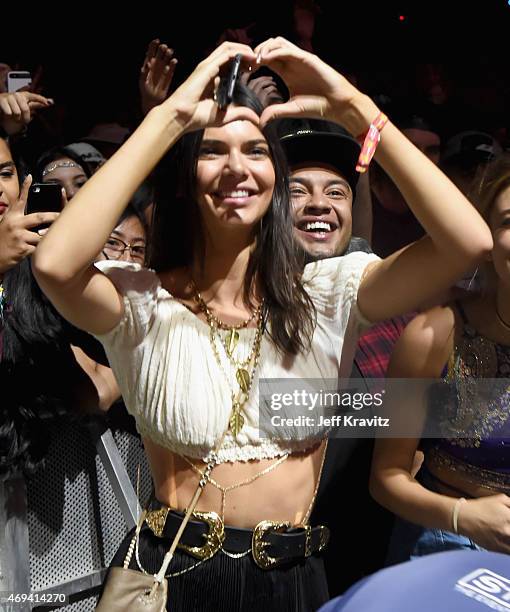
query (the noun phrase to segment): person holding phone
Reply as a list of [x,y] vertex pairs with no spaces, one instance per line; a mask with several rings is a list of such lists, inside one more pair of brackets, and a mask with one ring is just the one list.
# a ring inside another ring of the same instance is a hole
[[[155,494],[131,560],[133,567],[151,574],[158,572],[200,481],[203,493],[167,570],[170,582],[168,610],[315,610],[329,598],[319,550],[327,543],[327,529],[309,524],[327,442],[327,432],[319,426],[260,434],[268,429],[255,387],[261,378],[336,378],[349,375],[356,338],[370,324],[411,310],[452,283],[492,249],[491,233],[477,212],[447,178],[388,121],[383,128],[377,106],[325,62],[279,37],[254,49],[233,42],[220,45],[165,102],[151,110],[136,132],[79,192],[50,229],[33,260],[34,274],[46,295],[67,320],[96,336],[104,344],[129,411],[135,416],[153,472]],[[324,118],[339,123],[356,136],[381,130],[377,159],[400,187],[430,236],[385,260],[362,252],[314,262],[304,267],[296,255],[285,159],[271,119],[288,116]],[[151,270],[118,262],[105,262],[99,271],[92,263],[137,187],[178,140],[181,174],[176,189],[182,205],[159,201],[156,208],[170,220],[166,225],[156,213]],[[231,104],[221,111],[213,98],[219,75],[239,53],[245,68],[266,65],[283,78],[291,94],[288,102],[262,109],[252,91],[237,83]],[[132,534],[121,545],[113,564],[122,566]],[[189,215],[186,222],[176,222],[180,213]]]
[[58,216],[58,212],[41,211],[25,214],[32,179],[29,175],[21,185],[18,173],[5,133],[0,130],[0,387],[3,391],[0,406],[0,478],[20,474],[31,475],[41,464],[49,442],[48,432],[40,416],[42,411],[58,411],[71,402],[71,392],[68,386],[71,380],[69,365],[74,361],[67,342],[67,351],[59,340],[65,336],[67,325],[44,297],[32,277],[30,267],[30,257],[39,245],[46,230],[37,230],[39,226],[51,224]]
[[58,216],[58,212],[41,211],[28,215],[24,215],[30,186],[33,178],[29,176],[24,180],[21,190],[16,166],[12,158],[6,135],[0,132],[0,276],[34,252],[42,237],[43,232],[39,233],[32,230],[38,226],[52,223]]
[[[30,258],[38,247],[49,225],[54,222],[65,202],[60,185],[32,184],[32,177],[28,176],[20,186],[19,174],[8,143],[6,134],[0,131],[0,387],[3,391],[0,406],[0,479],[22,473],[26,476],[33,475],[42,464],[51,437],[42,415],[85,411],[104,402],[104,381],[109,383],[109,397],[115,398],[112,380],[104,355],[93,339],[70,326],[55,310],[42,293],[32,276]],[[73,346],[79,352],[82,361],[94,359],[95,373],[79,366],[72,351]]]

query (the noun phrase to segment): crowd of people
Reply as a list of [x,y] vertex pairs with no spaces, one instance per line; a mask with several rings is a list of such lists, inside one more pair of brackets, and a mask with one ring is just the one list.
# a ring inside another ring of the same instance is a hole
[[[116,569],[129,567],[154,581],[153,596],[168,578],[168,610],[315,610],[361,577],[388,565],[451,549],[487,550],[510,554],[510,412],[506,388],[484,395],[474,380],[507,378],[510,360],[510,159],[501,141],[473,125],[448,139],[423,111],[361,93],[355,83],[313,54],[307,28],[314,2],[298,6],[299,45],[277,36],[254,45],[247,31],[227,31],[222,41],[177,89],[172,84],[177,58],[167,44],[152,40],[140,70],[140,124],[128,133],[115,126],[102,126],[107,135],[33,151],[30,124],[56,102],[34,90],[0,93],[0,371],[4,393],[0,411],[0,478],[22,473],[36,479],[48,445],[43,417],[107,412],[120,402],[134,419],[151,468],[154,490],[137,527],[127,534],[111,564],[101,597],[103,610],[115,610]],[[392,394],[393,409],[410,419],[406,437],[370,439],[338,437],[319,424],[275,431],[267,425],[257,389],[261,379],[369,380],[373,379],[444,380],[452,391],[439,399],[444,431],[436,438],[422,436],[432,412],[427,394]],[[35,184],[59,185],[60,212],[25,212]],[[241,55],[241,71],[228,106],[220,109],[216,97],[235,55]],[[354,559],[346,551],[359,546],[361,532],[370,546]]]

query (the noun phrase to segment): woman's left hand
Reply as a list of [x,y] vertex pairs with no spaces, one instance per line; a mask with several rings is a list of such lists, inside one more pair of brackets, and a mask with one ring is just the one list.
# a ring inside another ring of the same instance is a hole
[[343,124],[347,123],[344,116],[350,109],[354,98],[362,95],[348,80],[315,55],[303,50],[281,37],[269,39],[256,47],[257,62],[262,65],[267,65],[283,79],[289,90],[290,96],[288,102],[281,104],[274,104],[266,108],[261,117],[262,126],[272,120],[287,117],[306,117],[327,119]]

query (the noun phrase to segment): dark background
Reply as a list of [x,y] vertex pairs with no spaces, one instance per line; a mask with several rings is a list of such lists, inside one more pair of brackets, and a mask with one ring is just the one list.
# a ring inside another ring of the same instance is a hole
[[[0,60],[20,69],[34,70],[39,64],[44,67],[43,93],[52,97],[65,108],[65,138],[82,136],[96,121],[118,120],[123,123],[132,123],[137,110],[137,76],[149,41],[156,36],[173,47],[179,62],[173,86],[182,81],[215,44],[222,31],[228,27],[241,27],[256,19],[261,34],[288,34],[289,2],[285,0],[262,1],[253,8],[246,2],[168,2],[157,5],[141,2],[121,5],[73,3],[62,4],[46,3],[35,9],[20,4],[14,9],[4,6],[0,20]],[[320,0],[321,13],[318,17],[314,45],[318,55],[341,70],[355,75],[361,88],[371,94],[398,92],[405,95],[413,85],[416,65],[422,62],[438,62],[444,65],[457,88],[471,87],[478,91],[479,104],[489,114],[498,114],[498,123],[505,121],[507,104],[510,100],[510,83],[507,64],[510,27],[510,7],[505,0],[422,2],[344,2],[340,0]]]

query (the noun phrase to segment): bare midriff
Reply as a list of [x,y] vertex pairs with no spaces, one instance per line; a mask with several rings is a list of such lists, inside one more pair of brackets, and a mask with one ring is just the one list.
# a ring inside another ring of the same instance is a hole
[[[277,467],[246,485],[228,491],[225,498],[224,517],[225,524],[245,528],[254,528],[261,520],[287,521],[294,525],[300,525],[305,517],[311,504],[319,477],[325,441],[304,452],[292,454]],[[154,481],[156,499],[174,510],[181,511],[185,509],[194,495],[200,477],[187,461],[180,456],[144,437],[144,442]],[[268,459],[222,463],[214,467],[211,476],[221,487],[227,487],[250,479],[276,462],[280,457]],[[195,510],[202,511],[214,511],[221,516],[222,504],[222,492],[209,483],[205,487]],[[202,472],[206,466],[202,461],[194,459],[192,461]]]
[[445,467],[436,465],[432,466],[428,466],[429,472],[447,486],[444,486],[437,482],[437,488],[440,493],[454,497],[460,497],[463,492],[468,497],[476,498],[498,494],[503,492],[509,494],[508,490],[493,488],[486,486],[482,486],[468,479],[462,473],[450,470]]

